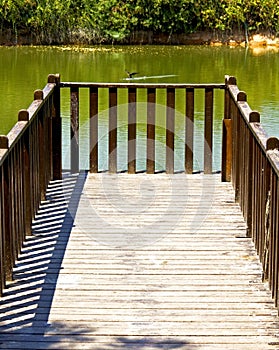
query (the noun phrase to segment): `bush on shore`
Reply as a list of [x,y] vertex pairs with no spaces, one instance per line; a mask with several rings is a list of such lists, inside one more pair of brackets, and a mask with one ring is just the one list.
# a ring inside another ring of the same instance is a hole
[[17,42],[17,36],[25,35],[30,37],[31,42],[38,44],[60,44],[84,42],[89,43],[102,43],[117,42],[122,43],[129,42],[129,38],[136,32],[160,33],[169,35],[194,33],[198,31],[217,31],[223,33],[229,33],[237,30],[242,32],[246,35],[264,31],[275,35],[279,33],[279,4],[277,0],[148,0],[6,0],[0,0],[0,32],[10,32]]

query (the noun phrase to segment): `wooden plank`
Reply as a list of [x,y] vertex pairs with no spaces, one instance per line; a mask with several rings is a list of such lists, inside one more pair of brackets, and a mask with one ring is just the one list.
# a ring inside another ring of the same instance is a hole
[[[220,336],[228,336],[228,332],[231,337],[260,337],[265,330],[263,326],[258,329],[255,327],[243,327],[243,323],[240,323],[239,328],[236,323],[234,327],[224,322],[224,326],[217,326],[217,323],[212,323],[212,328],[206,327],[206,324],[191,322],[166,322],[147,321],[145,322],[134,320],[135,321],[121,322],[97,322],[95,328],[86,326],[86,323],[81,322],[78,329],[80,333],[83,329],[86,333],[88,337],[92,337],[97,336],[108,336],[112,335],[117,336],[122,336],[126,335],[125,331],[129,330],[130,336],[152,336],[156,337],[165,336],[168,334],[168,323],[172,329],[176,327],[176,330],[171,334],[175,338],[182,336],[186,337],[190,336],[194,333],[196,337],[202,337],[213,336],[212,333],[215,328],[216,337]],[[45,342],[48,342],[47,337],[52,342],[55,338],[58,342],[61,338],[61,337],[71,335],[76,322],[72,322],[68,321],[69,332],[66,327],[59,330],[59,326],[55,327],[55,324],[51,325],[45,335]],[[39,338],[40,336],[39,332],[43,330],[43,327],[36,332],[36,326],[34,326],[34,333],[32,337],[34,339]],[[266,331],[275,332],[275,327],[269,327]],[[9,339],[9,335],[4,335],[3,338],[5,340]],[[40,320],[36,323],[40,326]],[[15,335],[15,339],[20,338]],[[41,326],[43,326],[43,322],[41,322]],[[76,337],[73,335],[72,339]]]
[[[262,343],[254,344],[242,344],[242,347],[235,347],[238,346],[234,344],[232,345],[222,343],[215,344],[220,338],[213,340],[209,339],[210,344],[199,344],[200,338],[183,339],[179,341],[163,340],[165,337],[163,339],[154,341],[154,337],[146,338],[131,339],[130,341],[123,344],[124,336],[120,339],[111,337],[111,339],[106,342],[99,342],[99,337],[93,341],[88,339],[83,342],[79,342],[76,340],[72,342],[68,340],[62,341],[53,341],[53,343],[49,342],[48,345],[39,342],[35,339],[32,343],[32,340],[25,342],[26,346],[24,349],[38,350],[57,349],[57,347],[64,349],[75,349],[106,350],[112,343],[121,348],[127,348],[135,350],[139,348],[143,342],[146,350],[151,350],[155,347],[162,349],[179,348],[185,350],[188,348],[190,343],[192,347],[204,346],[207,350],[224,349],[225,345],[227,350],[245,349],[246,350],[264,350],[275,349],[272,346],[264,348]],[[13,346],[6,349],[18,349],[23,350],[22,346],[22,342],[17,342],[15,341]]]

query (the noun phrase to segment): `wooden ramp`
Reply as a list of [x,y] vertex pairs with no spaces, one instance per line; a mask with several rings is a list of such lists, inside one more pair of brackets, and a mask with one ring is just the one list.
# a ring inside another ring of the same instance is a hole
[[77,176],[65,176],[63,182],[53,182],[49,187],[46,201],[42,205],[33,227],[33,235],[27,239],[14,271],[14,281],[9,284],[1,301],[0,349],[84,349],[101,350],[128,349],[239,350],[256,350],[279,349],[277,312],[275,308],[267,285],[262,283],[261,267],[250,239],[246,238],[246,228],[230,184],[220,182],[219,175],[191,175],[103,174],[91,175],[81,174]]

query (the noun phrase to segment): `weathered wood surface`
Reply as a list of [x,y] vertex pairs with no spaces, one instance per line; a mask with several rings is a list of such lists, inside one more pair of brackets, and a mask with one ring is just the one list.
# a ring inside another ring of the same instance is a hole
[[230,183],[219,183],[219,176],[148,174],[92,174],[87,176],[69,177],[62,182],[53,182],[49,187],[47,199],[42,205],[33,227],[33,236],[28,237],[14,271],[14,281],[10,283],[1,302],[0,349],[151,349],[261,350],[277,349],[279,345],[277,313],[266,284],[261,283],[262,274],[261,267],[251,241],[245,237],[246,229],[239,208],[234,202],[234,196]]

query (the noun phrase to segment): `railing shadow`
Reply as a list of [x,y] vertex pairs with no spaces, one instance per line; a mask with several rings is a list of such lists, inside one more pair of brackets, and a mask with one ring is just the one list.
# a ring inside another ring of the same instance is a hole
[[106,349],[135,349],[141,350],[148,349],[166,349],[170,350],[177,349],[184,349],[189,350],[198,349],[198,346],[189,342],[185,341],[181,341],[170,338],[166,338],[162,340],[159,340],[155,337],[151,337],[148,339],[144,337],[138,339],[132,340],[127,337],[117,337],[115,344],[110,344],[112,345]]
[[132,349],[185,349],[190,350],[197,349],[197,345],[175,338],[150,336],[139,336],[135,337],[123,336],[116,336],[104,337],[101,341],[94,329],[71,323],[63,322],[48,322],[58,280],[67,246],[74,223],[76,213],[85,181],[88,173],[81,173],[77,175],[65,175],[63,181],[54,181],[49,185],[46,196],[46,201],[42,202],[40,209],[33,223],[32,236],[27,237],[14,269],[14,280],[8,284],[0,301],[1,318],[0,323],[0,349],[79,349],[79,344],[83,344],[82,348],[91,349],[103,349],[110,350],[127,348]]
[[[53,181],[49,186],[46,195],[46,201],[42,202],[38,213],[34,221],[32,229],[32,236],[27,237],[14,269],[14,281],[8,284],[0,301],[1,318],[0,323],[0,348],[7,349],[14,346],[20,348],[22,342],[29,343],[32,349],[32,342],[37,342],[38,347],[50,327],[48,320],[54,294],[63,259],[72,228],[81,193],[87,174],[82,172],[78,175],[65,175],[63,181]],[[56,327],[66,328],[68,333],[75,334],[75,329],[69,329],[70,327],[61,324],[60,327],[56,322]],[[79,329],[79,335],[84,333]],[[51,335],[47,338],[51,342]],[[67,210],[70,204],[71,211]]]

